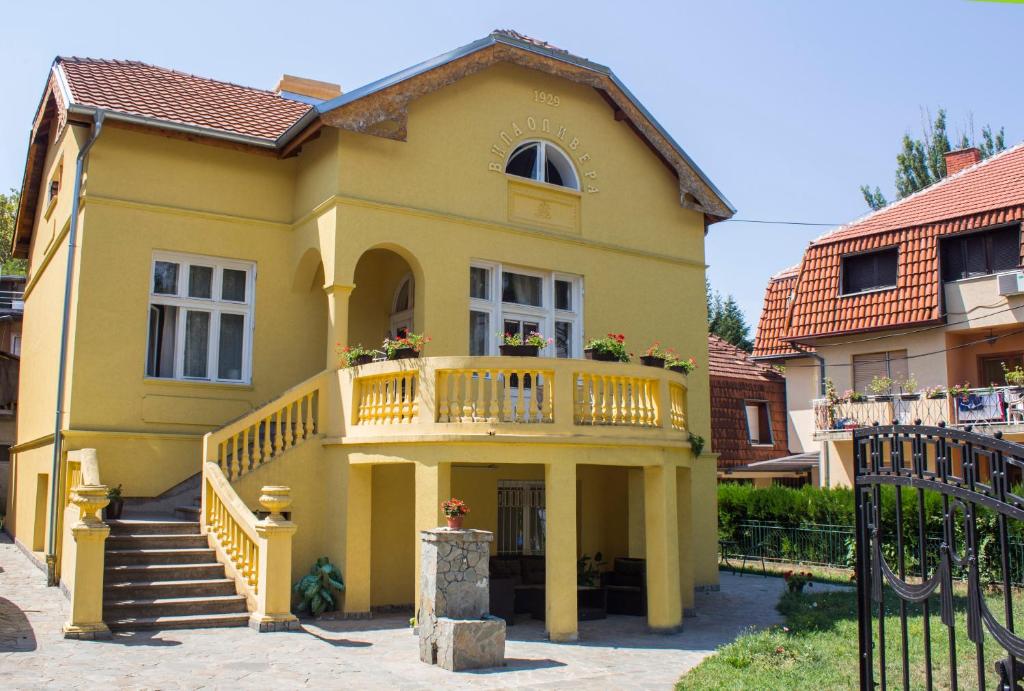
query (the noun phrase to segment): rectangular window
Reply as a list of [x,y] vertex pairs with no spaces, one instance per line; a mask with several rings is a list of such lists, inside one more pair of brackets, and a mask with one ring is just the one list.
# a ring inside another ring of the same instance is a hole
[[542,351],[541,355],[571,358],[580,356],[582,327],[582,277],[572,275],[513,268],[490,262],[475,261],[470,268],[470,319],[469,350],[472,355],[497,355],[501,333],[528,335],[536,331],[556,342]]
[[885,250],[843,257],[841,270],[842,276],[842,291],[844,295],[853,294],[868,291],[895,287],[897,282],[898,250],[895,248]]
[[940,246],[943,280],[950,281],[1014,270],[1020,266],[1020,226],[1011,226],[978,233],[974,233],[942,239]]
[[892,351],[853,355],[853,368],[854,390],[863,393],[870,393],[870,383],[876,379],[889,378],[896,382],[902,382],[909,378],[909,370],[906,350]]
[[252,302],[255,268],[251,263],[195,256],[158,253],[153,259],[148,324],[148,340],[145,373],[147,377],[244,383],[251,379]]
[[746,401],[745,406],[749,441],[753,445],[769,445],[773,444],[770,420],[770,413],[768,403],[764,401]]
[[517,481],[499,480],[498,485],[498,501],[497,550],[499,554],[509,554],[543,555],[545,551],[545,489],[543,481]]

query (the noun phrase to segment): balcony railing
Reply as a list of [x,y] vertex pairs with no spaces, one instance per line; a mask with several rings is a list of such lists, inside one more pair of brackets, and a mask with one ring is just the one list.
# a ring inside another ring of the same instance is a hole
[[919,420],[922,425],[934,426],[943,423],[954,426],[993,427],[1024,426],[1024,389],[1016,387],[987,387],[968,390],[957,396],[944,395],[940,398],[928,398],[922,394],[883,396],[866,396],[864,400],[831,402],[827,399],[814,399],[815,432],[825,434],[843,433],[858,427],[869,426],[875,423],[888,424],[895,421],[901,424],[913,424]]
[[0,290],[0,310],[5,310],[24,311],[24,293],[21,291],[8,291]]
[[627,436],[678,442],[686,441],[686,376],[668,370],[632,364],[567,359],[457,356],[376,362],[339,371],[347,441],[358,442],[361,438],[504,434],[543,437]]

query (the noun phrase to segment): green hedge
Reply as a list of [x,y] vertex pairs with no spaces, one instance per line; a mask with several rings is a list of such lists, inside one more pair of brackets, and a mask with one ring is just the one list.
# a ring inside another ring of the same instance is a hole
[[736,525],[749,521],[771,522],[786,526],[797,526],[805,524],[855,525],[853,491],[845,488],[825,489],[807,486],[798,489],[776,486],[765,488],[756,488],[751,484],[721,483],[718,488],[719,520],[719,530],[724,540],[732,537]]

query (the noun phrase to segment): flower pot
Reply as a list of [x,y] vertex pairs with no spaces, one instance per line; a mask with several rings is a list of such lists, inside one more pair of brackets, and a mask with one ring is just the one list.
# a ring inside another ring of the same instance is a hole
[[389,360],[393,360],[410,359],[418,357],[419,353],[413,348],[401,348],[391,352],[388,357]]
[[641,362],[644,366],[655,367],[663,369],[665,366],[665,358],[658,356],[644,355],[640,357]]
[[601,361],[614,362],[619,361],[618,357],[611,353],[603,351],[596,351],[592,349],[585,349],[584,351],[586,359],[597,361]]
[[350,360],[350,366],[358,366],[368,364],[372,362],[374,356],[371,354],[367,354],[361,355],[355,357]]
[[535,345],[501,345],[499,348],[501,356],[537,357],[538,357],[540,347]]
[[920,394],[915,393],[913,394],[901,394],[900,397],[901,400],[907,401],[920,400]]
[[104,518],[110,520],[116,520],[120,519],[123,511],[124,501],[122,498],[114,498],[109,500],[109,504],[104,509]]
[[447,525],[448,529],[461,530],[463,526],[464,515],[459,515],[457,516],[453,516],[447,517]]
[[676,365],[668,367],[671,371],[686,375],[687,373],[686,369],[680,365]]
[[877,395],[873,397],[875,401],[883,402],[887,402],[892,401],[893,397],[892,395]]

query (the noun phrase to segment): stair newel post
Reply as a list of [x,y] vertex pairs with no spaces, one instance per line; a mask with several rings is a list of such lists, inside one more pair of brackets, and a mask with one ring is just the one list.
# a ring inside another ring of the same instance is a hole
[[73,488],[71,499],[79,513],[77,522],[69,528],[74,545],[74,558],[71,573],[62,573],[61,578],[70,591],[70,607],[69,618],[63,628],[65,638],[110,638],[110,630],[103,621],[103,599],[105,543],[111,529],[96,514],[109,503],[107,485],[81,485]]
[[282,486],[265,486],[259,499],[260,505],[270,513],[266,518],[257,522],[255,527],[259,542],[257,549],[256,609],[250,617],[250,626],[260,632],[287,630],[297,628],[298,624],[297,618],[291,613],[291,582],[292,538],[297,529],[296,524],[284,517],[281,512],[291,505],[290,488]]

